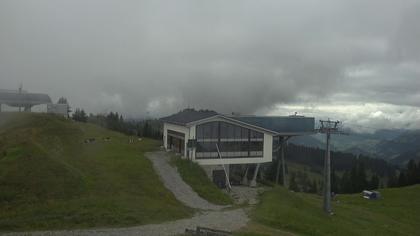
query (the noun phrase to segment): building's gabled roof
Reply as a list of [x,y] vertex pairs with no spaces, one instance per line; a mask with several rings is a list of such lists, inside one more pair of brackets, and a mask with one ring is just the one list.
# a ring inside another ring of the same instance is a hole
[[230,116],[230,118],[246,123],[269,130],[273,131],[279,134],[291,134],[310,133],[314,132],[315,123],[315,119],[313,117],[293,116]]
[[198,110],[198,111],[194,109],[185,109],[177,113],[160,119],[164,122],[176,124],[181,125],[185,125],[192,122],[208,118],[214,116],[218,115],[218,113],[214,111],[208,110]]
[[6,104],[11,106],[15,106],[32,105],[47,104],[52,102],[50,97],[49,96],[45,94],[41,94],[22,92],[21,93],[16,91],[8,91],[2,90],[4,91],[0,91],[0,103]]
[[274,135],[290,135],[290,136],[307,134],[315,132],[315,120],[313,117],[295,116],[237,116],[223,115],[213,111],[203,110],[186,109],[168,117],[160,118],[163,122],[186,126],[188,126],[216,118],[226,119],[235,122],[241,123],[260,130],[271,133]]

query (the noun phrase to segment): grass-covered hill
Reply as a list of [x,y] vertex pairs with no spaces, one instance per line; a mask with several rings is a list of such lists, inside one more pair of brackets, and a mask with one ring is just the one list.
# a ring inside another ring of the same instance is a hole
[[[94,125],[75,122],[51,115],[20,113],[0,113],[0,232],[13,231],[96,227],[136,225],[170,220],[190,216],[193,211],[181,205],[163,185],[153,170],[151,163],[143,154],[154,149],[159,145],[157,141],[146,139],[129,144],[129,137]],[[95,137],[95,142],[85,143],[84,140]]]
[[263,194],[261,199],[261,203],[251,213],[253,221],[249,226],[237,235],[343,235],[379,235],[383,236],[388,235],[419,235],[420,229],[420,184],[408,187],[384,189],[379,190],[384,198],[377,200],[367,200],[362,198],[360,194],[342,195],[338,195],[333,204],[334,215],[330,216],[326,215],[322,210],[322,197],[317,195],[311,194],[290,192],[283,188],[278,187]]

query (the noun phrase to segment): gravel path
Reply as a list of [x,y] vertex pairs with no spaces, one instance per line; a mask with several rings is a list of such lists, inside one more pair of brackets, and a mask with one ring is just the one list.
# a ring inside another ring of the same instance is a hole
[[38,236],[50,235],[61,236],[73,236],[78,235],[82,236],[89,235],[114,236],[120,235],[123,236],[128,235],[161,236],[178,235],[184,233],[186,228],[194,229],[198,226],[222,230],[231,231],[237,230],[245,226],[249,220],[243,209],[235,209],[237,210],[223,211],[211,211],[205,212],[188,219],[184,219],[166,223],[124,228],[98,229],[82,230],[60,231],[49,231],[25,233],[17,233],[5,234],[5,236],[29,235]]
[[193,191],[191,187],[184,182],[175,167],[171,166],[168,162],[170,157],[163,151],[156,152],[146,153],[146,157],[150,159],[153,163],[153,167],[160,177],[166,188],[170,190],[174,194],[177,199],[185,205],[193,208],[205,210],[219,210],[227,206],[223,206],[212,204],[198,196],[198,194]]
[[251,205],[255,205],[258,204],[259,200],[259,195],[269,189],[266,187],[251,188],[247,186],[232,186],[231,196],[232,196],[236,204],[242,204],[247,203]]

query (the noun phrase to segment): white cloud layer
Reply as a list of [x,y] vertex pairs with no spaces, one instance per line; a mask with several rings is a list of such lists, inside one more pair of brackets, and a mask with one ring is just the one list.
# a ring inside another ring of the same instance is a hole
[[383,103],[335,103],[331,104],[289,104],[277,105],[272,111],[262,111],[271,115],[293,115],[297,113],[298,115],[313,116],[322,119],[340,120],[342,123],[342,128],[348,128],[362,132],[372,132],[378,129],[420,129],[420,108],[411,106],[395,105]]

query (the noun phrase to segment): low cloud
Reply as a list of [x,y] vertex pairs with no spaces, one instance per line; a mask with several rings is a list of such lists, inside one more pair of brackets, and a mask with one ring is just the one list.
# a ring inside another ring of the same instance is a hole
[[[334,112],[326,113],[322,107],[332,107],[339,103],[357,106],[361,104],[382,104],[393,109],[382,111],[378,105],[363,111],[364,123],[415,127],[420,102],[420,43],[420,6],[417,1],[365,0],[347,1],[324,0],[303,2],[299,1],[203,1],[183,0],[174,2],[160,1],[54,1],[31,2],[20,0],[5,0],[0,2],[0,86],[4,88],[15,88],[21,81],[29,91],[49,93],[55,101],[60,96],[66,96],[73,107],[81,107],[94,114],[114,110],[131,117],[158,116],[166,115],[187,107],[214,109],[224,113],[237,112],[247,114],[262,113],[281,113],[283,105],[297,105],[306,107],[309,103],[320,107],[314,115],[334,117]],[[352,120],[354,111],[348,109],[335,115]],[[386,117],[399,117],[395,124]],[[398,109],[405,110],[401,116]]]
[[298,104],[278,105],[273,111],[269,111],[268,114],[273,115],[290,115],[297,114],[309,116],[314,116],[320,119],[325,119],[340,120],[342,123],[342,128],[350,129],[362,132],[373,132],[378,129],[420,129],[420,107],[394,105],[383,103],[333,103],[328,105],[322,104]]

